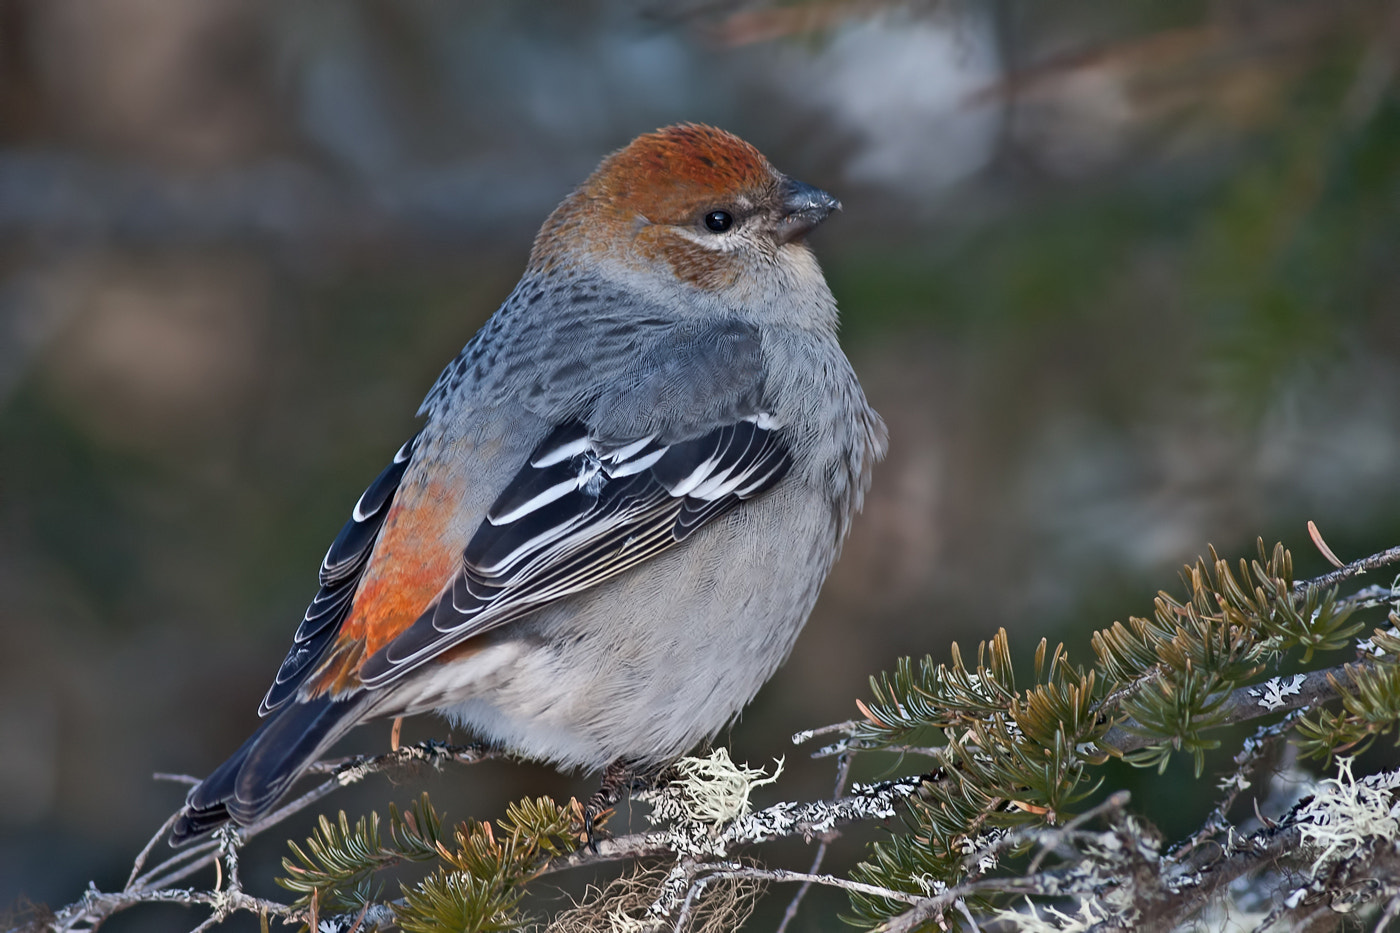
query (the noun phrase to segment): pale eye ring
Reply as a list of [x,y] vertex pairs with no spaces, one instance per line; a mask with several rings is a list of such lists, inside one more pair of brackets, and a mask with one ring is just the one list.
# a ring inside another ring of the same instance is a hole
[[706,228],[713,232],[719,233],[727,230],[733,225],[733,217],[729,212],[721,210],[715,210],[706,214],[703,221]]

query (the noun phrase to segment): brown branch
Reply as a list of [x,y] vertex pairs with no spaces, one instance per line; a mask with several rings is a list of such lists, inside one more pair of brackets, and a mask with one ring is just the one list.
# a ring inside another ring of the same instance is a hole
[[221,852],[231,868],[231,882],[236,880],[238,846],[337,790],[373,775],[423,765],[438,767],[447,763],[471,764],[497,756],[495,752],[480,745],[457,746],[431,740],[378,755],[350,757],[319,762],[307,769],[307,773],[331,775],[328,779],[254,823],[224,832],[218,840],[207,840],[180,851],[139,875],[151,851],[163,838],[178,814],[172,816],[138,854],[125,887],[120,892],[104,893],[91,888],[82,899],[56,912],[47,929],[60,932],[95,928],[113,914],[140,903],[171,902],[212,906],[220,919],[237,910],[266,911],[276,907],[278,915],[291,916],[287,906],[250,897],[237,889],[206,893],[171,887],[215,863]]
[[1327,588],[1372,570],[1400,563],[1400,545],[1354,561],[1335,570],[1310,580],[1297,582],[1294,585],[1295,592],[1308,588]]
[[[812,885],[812,881],[808,880],[804,882],[789,904],[775,933],[785,933],[794,918],[802,902]],[[844,792],[854,754],[849,753],[839,757],[837,767],[837,776],[833,793],[833,799],[838,799]],[[819,872],[834,831],[823,835],[811,865],[808,870],[808,874],[815,875]]]
[[766,842],[780,838],[819,838],[839,826],[862,821],[891,819],[897,815],[899,804],[918,792],[928,776],[918,775],[866,785],[857,784],[852,794],[832,800],[801,803],[783,802],[739,818],[715,833],[702,824],[689,824],[661,830],[599,840],[596,849],[584,848],[552,860],[539,871],[544,874],[622,860],[685,854],[698,851],[723,857],[738,847]]

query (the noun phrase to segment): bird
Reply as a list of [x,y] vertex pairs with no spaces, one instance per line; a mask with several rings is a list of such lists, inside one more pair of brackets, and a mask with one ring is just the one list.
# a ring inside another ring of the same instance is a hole
[[320,565],[317,591],[258,710],[262,723],[240,748],[190,791],[169,838],[181,845],[231,821],[244,826],[269,813],[308,766],[357,723],[436,711],[492,747],[568,770],[640,769],[673,761],[732,722],[791,652],[887,447],[887,434],[839,344],[837,305],[806,236],[842,206],[831,194],[782,174],[752,144],[713,126],[685,123],[645,133],[612,154],[544,220],[517,286],[432,385],[418,412],[422,425],[360,497]]

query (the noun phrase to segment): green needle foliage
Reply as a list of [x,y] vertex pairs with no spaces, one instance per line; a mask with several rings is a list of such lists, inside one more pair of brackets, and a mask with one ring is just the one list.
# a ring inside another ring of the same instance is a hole
[[[975,665],[967,664],[955,643],[948,663],[901,659],[893,671],[871,679],[872,700],[859,705],[866,718],[851,730],[850,748],[930,755],[937,766],[905,814],[906,832],[872,845],[868,859],[853,872],[858,881],[912,894],[931,894],[993,870],[1017,848],[998,844],[1010,827],[1064,822],[1070,808],[1100,786],[1096,770],[1111,757],[1162,769],[1177,750],[1190,754],[1200,776],[1206,752],[1221,743],[1210,733],[1242,717],[1231,695],[1296,654],[1299,662],[1349,646],[1362,627],[1333,589],[1294,588],[1291,556],[1280,544],[1268,552],[1260,540],[1256,559],[1233,566],[1215,553],[1184,569],[1185,597],[1158,594],[1151,618],[1131,618],[1093,635],[1094,666],[1072,665],[1062,645],[1051,652],[1043,639],[1035,653],[1033,684],[1019,688],[1005,630],[978,646]],[[1333,683],[1343,699],[1341,712],[1317,711],[1297,727],[1302,750],[1320,756],[1365,744],[1400,720],[1400,637],[1376,633],[1374,654],[1365,664],[1346,667],[1348,683]],[[908,908],[904,903],[853,893],[851,923],[875,927]]]
[[[977,870],[974,838],[992,840],[1006,827],[1047,820],[1095,790],[1098,782],[1085,782],[1087,766],[1105,762],[1109,755],[1095,747],[1112,723],[1094,709],[1096,673],[1071,665],[1061,646],[1047,655],[1047,642],[1041,641],[1035,656],[1035,685],[1018,692],[1005,630],[978,648],[976,668],[968,669],[954,644],[951,664],[936,664],[927,656],[917,667],[903,658],[893,673],[871,679],[875,701],[861,705],[868,719],[857,727],[853,742],[859,748],[903,747],[908,737],[941,730],[946,743],[930,752],[942,762],[942,772],[926,783],[924,792],[911,806],[906,818],[908,833],[871,846],[872,858],[853,871],[855,880],[913,894],[931,894]],[[905,909],[905,905],[882,898],[852,894],[853,922],[873,926]]]
[[409,933],[437,931],[491,931],[517,928],[528,921],[519,907],[526,885],[550,859],[572,852],[577,846],[576,828],[582,823],[582,810],[576,800],[563,807],[549,798],[527,799],[511,804],[495,829],[486,821],[459,822],[449,840],[426,793],[404,814],[390,803],[387,839],[377,813],[361,818],[351,827],[343,810],[335,823],[323,816],[314,835],[302,846],[289,842],[293,855],[283,860],[286,877],[277,879],[279,884],[302,895],[295,906],[306,907],[315,899],[322,913],[357,914],[365,905],[380,902],[381,885],[375,875],[403,862],[435,862],[435,870],[416,884],[400,883],[401,899],[390,904],[397,925]]
[[1371,640],[1380,654],[1374,655],[1368,665],[1345,665],[1346,681],[1342,682],[1330,674],[1329,681],[1341,696],[1342,709],[1336,713],[1322,708],[1315,711],[1298,723],[1299,747],[1305,755],[1330,759],[1337,753],[1356,754],[1368,747],[1377,736],[1389,733],[1400,718],[1400,664],[1395,663],[1400,655],[1400,640],[1395,635],[1377,630]]
[[352,828],[344,811],[340,811],[336,823],[323,815],[319,819],[318,828],[302,847],[289,841],[293,855],[282,860],[287,877],[277,879],[278,884],[301,895],[294,905],[302,908],[311,904],[313,893],[321,909],[338,912],[355,912],[378,897],[381,886],[375,883],[374,874],[405,861],[422,862],[438,857],[442,838],[441,822],[426,793],[403,814],[392,802],[388,809],[389,834],[386,840],[381,830],[381,821],[377,812],[359,819]]

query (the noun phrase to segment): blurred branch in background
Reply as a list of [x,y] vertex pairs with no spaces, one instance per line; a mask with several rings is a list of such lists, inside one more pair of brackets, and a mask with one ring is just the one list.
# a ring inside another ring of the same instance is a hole
[[[880,29],[913,29],[927,16],[972,55],[990,16],[1000,23],[1002,75],[967,91],[958,102],[963,109],[1004,107],[1017,113],[1007,141],[1042,168],[1072,177],[1113,167],[1141,170],[1140,160],[1178,157],[1186,145],[1219,147],[1221,135],[1252,131],[1282,118],[1302,86],[1319,78],[1317,70],[1359,46],[1337,121],[1351,128],[1373,117],[1393,82],[1400,43],[1400,14],[1383,2],[1300,0],[1284,4],[1206,4],[1206,21],[1064,50],[1065,37],[1090,28],[1052,4],[1024,10],[1015,4],[877,2],[848,0],[729,12],[653,13],[655,17],[727,47],[796,39],[840,45],[847,34]],[[470,243],[506,223],[526,224],[550,204],[566,166],[515,162],[508,152],[466,160],[399,162],[386,171],[355,155],[357,144],[317,136],[313,128],[323,117],[303,111],[300,145],[262,143],[229,158],[203,158],[182,150],[178,138],[143,159],[63,144],[62,134],[15,135],[35,100],[12,93],[6,98],[9,151],[0,154],[0,236],[84,244],[100,238],[142,246],[228,241],[331,252],[356,249],[367,241]],[[453,54],[453,47],[431,48],[428,33],[443,22],[420,3],[391,14],[368,3],[321,21],[303,14],[284,14],[305,30],[349,30],[354,38],[338,49],[323,38],[325,56],[355,56],[384,16],[414,36],[408,48],[386,48],[379,54]],[[214,12],[186,13],[162,29],[196,33],[166,40],[207,41],[214,28],[274,28],[214,3]],[[67,14],[42,14],[10,0],[12,29],[39,31]],[[594,140],[573,140],[574,158],[588,160]],[[368,114],[361,118],[392,134],[394,118]],[[1108,18],[1121,30],[1137,25],[1133,14]],[[894,83],[885,93],[901,96],[919,90]],[[403,150],[409,141],[388,139],[378,145]],[[450,84],[424,92],[447,97],[455,90]],[[485,152],[500,148],[498,139],[477,141]],[[133,91],[163,82],[159,71]],[[302,106],[344,104],[312,98]],[[463,13],[456,26],[478,25]],[[294,126],[263,135],[283,138]],[[908,126],[903,133],[927,132],[927,127]]]

